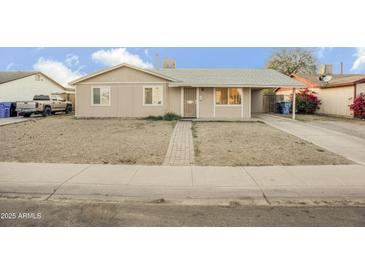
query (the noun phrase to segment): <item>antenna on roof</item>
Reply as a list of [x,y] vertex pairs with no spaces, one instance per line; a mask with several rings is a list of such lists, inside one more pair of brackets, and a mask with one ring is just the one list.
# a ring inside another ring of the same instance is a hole
[[332,65],[328,64],[325,64],[320,66],[320,74],[319,79],[321,82],[325,82],[326,84],[331,80],[333,76],[332,75]]

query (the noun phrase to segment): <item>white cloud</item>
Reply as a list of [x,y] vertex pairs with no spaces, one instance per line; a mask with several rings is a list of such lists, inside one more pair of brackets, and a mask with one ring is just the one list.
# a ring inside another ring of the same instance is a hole
[[358,47],[357,49],[356,47],[356,52],[353,56],[357,57],[356,58],[352,66],[351,70],[358,70],[362,68],[364,68],[365,64],[365,47]]
[[330,51],[334,48],[332,47],[319,47],[317,51],[317,55],[318,59],[322,59],[328,51]]
[[42,72],[53,79],[67,87],[69,82],[75,79],[84,75],[78,71],[73,71],[69,68],[63,63],[59,61],[43,58],[45,57],[40,57],[37,62],[33,66],[34,69]]
[[7,71],[13,71],[18,70],[22,67],[24,66],[21,64],[17,64],[13,62],[12,62],[8,64],[6,68]]
[[126,48],[112,48],[114,49],[105,50],[101,50],[94,52],[91,56],[93,60],[94,61],[108,66],[112,66],[117,65],[123,63],[128,63],[128,64],[137,66],[143,68],[152,68],[153,66],[151,63],[143,61],[143,60],[139,55],[130,53]]
[[78,55],[72,54],[67,54],[66,57],[65,62],[67,66],[71,67],[78,66],[80,64],[79,57]]

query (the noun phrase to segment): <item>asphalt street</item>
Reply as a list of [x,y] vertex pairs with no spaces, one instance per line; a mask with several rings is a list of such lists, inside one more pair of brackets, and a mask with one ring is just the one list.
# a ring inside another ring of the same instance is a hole
[[147,226],[168,227],[203,227],[207,226],[212,227],[253,227],[290,226],[299,227],[336,226],[365,226],[365,206],[254,206],[241,205],[233,203],[227,206],[211,205],[187,205],[171,204],[160,201],[153,203],[83,201],[68,200],[58,201],[54,200],[44,201],[29,199],[14,199],[6,198],[0,200],[0,226],[132,226],[143,227]]

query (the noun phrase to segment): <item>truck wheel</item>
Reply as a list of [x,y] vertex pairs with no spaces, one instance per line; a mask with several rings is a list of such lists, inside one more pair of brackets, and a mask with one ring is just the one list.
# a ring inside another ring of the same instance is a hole
[[25,117],[27,118],[31,116],[31,113],[25,113],[24,112],[23,117]]
[[72,113],[72,106],[71,105],[67,105],[65,111],[66,114],[70,113],[71,111]]
[[45,107],[42,114],[45,118],[45,116],[49,116],[53,113],[52,112],[50,107]]

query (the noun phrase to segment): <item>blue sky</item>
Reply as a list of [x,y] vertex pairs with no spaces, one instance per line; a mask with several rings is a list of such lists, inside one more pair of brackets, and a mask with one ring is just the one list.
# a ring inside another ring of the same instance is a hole
[[[45,73],[64,84],[73,79],[96,70],[124,62],[130,63],[139,66],[149,68],[155,66],[156,52],[158,53],[160,62],[166,58],[172,58],[176,59],[177,67],[240,67],[261,68],[265,66],[266,61],[272,53],[281,48],[257,47],[251,48],[247,47],[237,48],[193,48],[123,48],[74,48],[70,47],[58,48],[24,48],[0,48],[0,70],[7,70],[11,71],[18,70],[39,70]],[[365,73],[365,48],[329,48],[311,48],[317,57],[319,64],[326,63],[333,64],[334,72],[338,74],[341,60],[344,64],[344,73]]]

